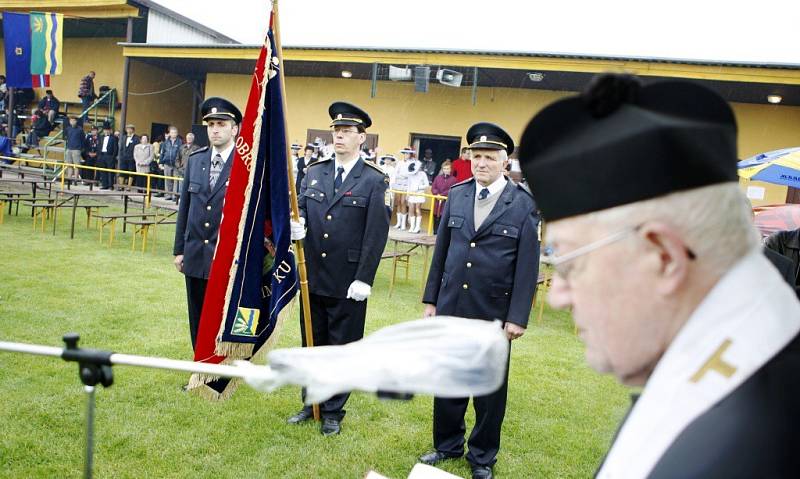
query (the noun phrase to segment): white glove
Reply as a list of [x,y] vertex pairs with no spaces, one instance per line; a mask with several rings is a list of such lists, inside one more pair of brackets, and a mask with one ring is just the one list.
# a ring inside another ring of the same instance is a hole
[[290,220],[291,240],[294,241],[298,241],[304,239],[306,235],[305,222],[305,218],[301,217],[300,216],[299,221]]
[[356,280],[350,285],[348,289],[347,298],[352,299],[356,301],[362,301],[366,299],[370,296],[371,292],[371,286],[363,282]]

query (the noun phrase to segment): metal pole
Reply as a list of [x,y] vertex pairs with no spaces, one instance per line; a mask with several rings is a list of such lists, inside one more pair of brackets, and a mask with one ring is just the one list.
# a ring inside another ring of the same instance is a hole
[[376,97],[377,93],[377,82],[378,68],[378,64],[376,61],[372,66],[372,71],[371,94],[371,98],[372,98]]
[[[128,100],[128,93],[130,70],[130,58],[125,56],[123,67],[122,96],[122,106],[120,120],[121,126],[120,131],[125,131],[124,129],[127,122]],[[126,42],[131,44],[133,37],[133,17],[128,17],[127,22]],[[126,135],[120,135],[122,139],[117,158],[117,169],[121,169],[121,161],[123,149],[126,139]]]
[[[284,113],[284,129],[286,137],[287,159],[287,168],[292,219],[297,221],[300,217],[295,182],[293,172],[292,158],[289,148],[291,143],[288,137],[289,133],[287,117],[286,94],[284,72],[284,61],[281,46],[279,21],[278,6],[277,0],[273,0],[273,12],[274,38],[280,64],[279,77],[282,93],[282,105]],[[301,299],[304,323],[305,337],[307,347],[313,347],[314,343],[311,319],[310,302],[305,255],[302,241],[296,241],[295,245],[297,264],[301,293]],[[312,407],[314,419],[319,422],[320,418],[319,405],[315,404]]]
[[473,72],[472,98],[472,102],[473,106],[477,104],[477,100],[478,80],[478,67],[474,67]]
[[95,407],[95,387],[86,385],[85,384],[84,389],[87,395],[86,424],[86,446],[84,468],[84,478],[89,479],[93,478],[93,459],[94,437]]
[[9,137],[14,145],[16,137],[15,132],[16,117],[14,109],[15,105],[15,87],[8,87],[8,99],[9,97],[8,106],[8,126],[9,130],[7,133]]

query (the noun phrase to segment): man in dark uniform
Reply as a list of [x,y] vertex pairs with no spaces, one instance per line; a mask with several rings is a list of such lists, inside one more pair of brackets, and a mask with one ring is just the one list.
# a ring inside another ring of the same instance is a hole
[[734,111],[715,91],[685,80],[667,80],[645,84],[632,75],[606,74],[595,78],[583,95],[561,99],[540,111],[524,130],[520,155],[521,165],[548,225],[545,240],[551,245],[544,260],[555,268],[547,301],[555,308],[569,309],[586,348],[586,361],[599,372],[613,374],[622,384],[641,388],[596,475],[601,478],[673,478],[800,477],[800,305],[793,291],[765,257],[751,219],[751,208],[739,187],[737,173],[737,129]]
[[[506,180],[503,173],[508,162],[508,156],[514,149],[513,141],[503,129],[491,123],[479,123],[472,126],[466,135],[472,154],[472,170],[474,177],[451,187],[442,216],[423,300],[426,316],[447,315],[491,321],[502,320],[509,341],[524,335],[537,283],[539,255],[537,210],[532,196],[526,189]],[[470,436],[468,458],[474,478],[490,478],[499,448],[501,428],[506,406],[508,376],[499,390],[489,395],[472,398],[476,414],[476,424]],[[433,438],[435,451],[422,456],[419,461],[432,465],[446,459],[463,456],[464,446],[464,417],[470,398],[445,399],[434,398]]]
[[[103,126],[103,134],[100,138],[99,143],[99,154],[96,166],[107,169],[116,169],[117,165],[116,159],[118,152],[118,139],[113,133],[109,123],[105,122]],[[111,189],[114,182],[114,173],[106,171],[100,171],[99,173],[101,184],[101,189],[106,190]]]
[[[135,127],[132,123],[125,126],[125,134],[122,139],[123,145],[120,154],[120,162],[119,169],[121,170],[135,172],[136,168],[133,155],[134,148],[140,141],[140,137],[135,132]],[[133,180],[133,176],[125,174],[120,174],[120,184],[124,186],[127,182],[127,186],[131,187]]]
[[[367,300],[388,237],[389,215],[384,200],[389,178],[376,166],[359,158],[360,147],[366,140],[366,129],[372,124],[369,115],[358,107],[344,102],[336,102],[329,107],[335,156],[311,164],[307,170],[299,202],[301,213],[307,225],[305,244],[309,285],[314,345],[342,345],[361,339],[364,333]],[[319,405],[323,419],[321,430],[323,435],[338,434],[349,394],[339,394]],[[305,407],[287,421],[292,425],[312,418],[311,407]]]
[[188,301],[189,327],[193,350],[195,346],[207,282],[216,245],[225,194],[234,152],[235,141],[243,115],[236,106],[223,98],[213,97],[206,99],[201,108],[201,114],[207,125],[210,147],[203,147],[191,154],[185,166],[185,174],[180,199],[173,253],[175,268],[184,274]]

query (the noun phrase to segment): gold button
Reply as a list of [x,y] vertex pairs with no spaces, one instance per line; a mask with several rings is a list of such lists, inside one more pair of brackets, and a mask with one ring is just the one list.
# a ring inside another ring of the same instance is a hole
[[322,258],[324,258],[328,255],[327,254],[323,252],[321,255]]
[[209,222],[206,222],[204,226],[207,228],[211,225],[210,224]]
[[467,290],[469,288],[468,283],[467,285],[466,283],[462,285],[463,289]]
[[204,239],[204,244],[208,244],[209,242],[210,241],[206,239],[205,241]]
[[209,204],[206,209],[209,211],[211,211],[212,208]]
[[471,242],[470,245],[471,249],[472,248],[476,247],[476,243],[475,242]]
[[472,267],[472,263],[471,262],[467,262],[466,265],[467,268],[471,268]]
[[327,215],[326,219],[329,220],[333,219],[332,218],[332,215]]
[[323,238],[327,239],[329,236],[326,232],[323,236]]

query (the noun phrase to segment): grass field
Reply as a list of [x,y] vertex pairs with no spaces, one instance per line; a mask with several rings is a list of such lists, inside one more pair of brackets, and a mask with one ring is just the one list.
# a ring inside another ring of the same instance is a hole
[[[113,387],[97,391],[97,405],[95,473],[97,477],[300,478],[360,478],[371,468],[392,478],[405,478],[419,455],[431,449],[431,397],[418,397],[408,402],[385,402],[363,392],[350,396],[342,436],[323,438],[315,425],[286,426],[285,419],[300,407],[298,388],[285,388],[267,396],[243,386],[227,403],[212,403],[179,391],[188,378],[182,374],[118,366]],[[171,266],[171,227],[162,228],[156,253],[130,252],[131,233],[119,233],[115,246],[98,245],[97,232],[78,222],[75,240],[70,240],[66,215],[62,213],[57,234],[32,232],[31,220],[21,207],[19,217],[7,216],[0,228],[0,339],[60,346],[63,332],[79,331],[82,345],[134,354],[190,359],[183,279]],[[608,377],[597,376],[584,365],[582,345],[574,335],[569,314],[546,309],[542,325],[532,320],[526,335],[513,343],[508,404],[501,450],[495,470],[497,477],[591,477],[626,407],[627,391]],[[0,478],[80,477],[82,471],[84,398],[75,366],[55,359],[0,352]],[[400,281],[391,300],[387,296],[391,262],[382,263],[369,303],[367,333],[394,323],[421,317],[419,290],[421,255],[412,260],[411,281]],[[277,347],[292,347],[300,344],[297,320],[285,323]],[[469,477],[469,467],[463,459],[447,462],[442,468],[462,477]],[[474,418],[471,408],[467,415],[469,428]]]

